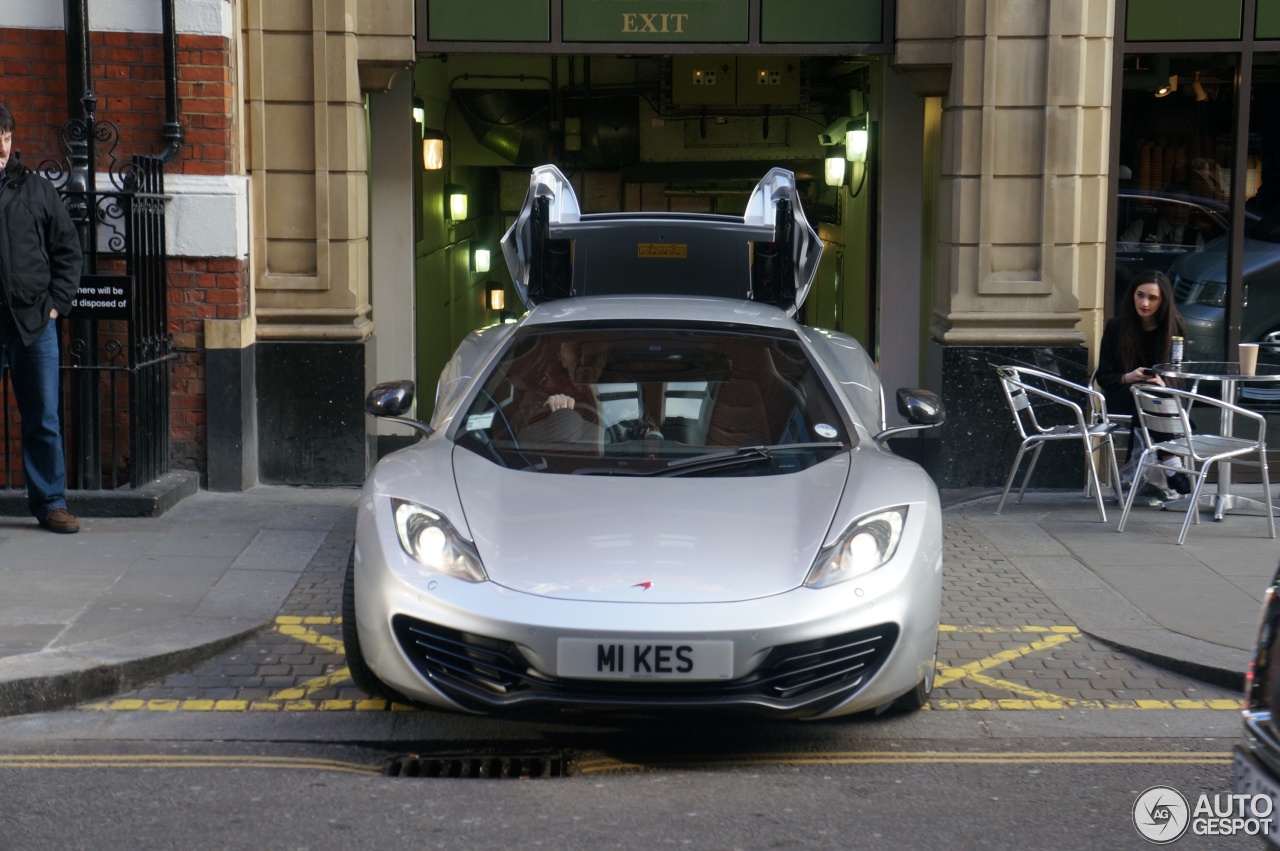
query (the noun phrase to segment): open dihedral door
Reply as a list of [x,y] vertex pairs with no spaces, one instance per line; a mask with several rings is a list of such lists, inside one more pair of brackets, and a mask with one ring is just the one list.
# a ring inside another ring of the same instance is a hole
[[743,216],[655,212],[582,214],[570,181],[553,165],[534,168],[525,201],[516,221],[502,238],[502,248],[517,291],[527,307],[555,299],[595,295],[702,295],[744,299],[772,304],[794,315],[806,296],[818,267],[823,245],[803,214],[793,173],[774,167],[754,188]]

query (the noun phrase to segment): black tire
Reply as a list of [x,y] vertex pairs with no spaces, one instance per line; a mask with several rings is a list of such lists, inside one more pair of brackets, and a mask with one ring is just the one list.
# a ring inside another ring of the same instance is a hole
[[870,711],[873,717],[890,716],[909,714],[919,710],[927,705],[931,695],[937,667],[937,646],[935,642],[935,651],[931,660],[929,673],[909,691],[892,700],[885,703]]
[[354,593],[354,546],[349,559],[344,581],[342,605],[342,633],[347,665],[353,683],[360,689],[372,697],[380,698],[389,702],[410,703],[380,680],[367,664],[361,652],[356,621]]
[[918,683],[915,688],[893,701],[890,705],[888,711],[893,714],[908,714],[919,710],[928,704],[932,689],[932,678],[927,678]]

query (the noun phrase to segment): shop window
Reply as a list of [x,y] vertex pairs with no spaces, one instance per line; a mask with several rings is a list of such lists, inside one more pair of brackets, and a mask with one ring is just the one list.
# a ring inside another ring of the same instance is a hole
[[1240,339],[1245,342],[1262,340],[1274,332],[1280,332],[1280,53],[1255,55],[1249,104],[1249,125],[1246,182],[1244,256],[1240,277],[1243,283],[1243,302]]
[[1234,54],[1144,54],[1127,56],[1123,70],[1114,291],[1118,310],[1136,273],[1154,269],[1169,275],[1181,310],[1188,321],[1188,360],[1221,360],[1225,352],[1225,285],[1231,211],[1232,168],[1235,152],[1234,84],[1237,60]]

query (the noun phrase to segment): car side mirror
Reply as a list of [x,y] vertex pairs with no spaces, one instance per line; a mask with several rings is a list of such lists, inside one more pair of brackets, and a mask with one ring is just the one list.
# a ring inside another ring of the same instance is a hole
[[897,392],[897,406],[899,413],[911,423],[926,426],[940,426],[946,419],[945,406],[937,394],[921,388],[900,388]]
[[876,442],[883,445],[884,441],[893,436],[939,426],[945,422],[945,408],[940,398],[932,392],[921,388],[900,388],[896,393],[898,412],[912,424],[885,429],[872,437]]
[[416,387],[411,379],[380,383],[370,390],[365,399],[365,411],[372,416],[402,423],[430,435],[434,433],[434,429],[423,423],[405,416],[412,406]]
[[414,382],[409,380],[396,381],[380,383],[370,390],[365,400],[365,411],[376,417],[400,417],[409,411],[413,403],[415,392]]

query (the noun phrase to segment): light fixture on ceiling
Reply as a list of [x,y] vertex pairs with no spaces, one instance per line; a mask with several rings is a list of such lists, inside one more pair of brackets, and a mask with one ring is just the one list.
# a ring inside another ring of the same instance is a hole
[[1203,86],[1200,81],[1200,72],[1196,72],[1192,85],[1192,90],[1196,101],[1201,102],[1208,100],[1209,95]]
[[1162,98],[1167,96],[1172,93],[1177,91],[1178,83],[1178,75],[1174,74],[1169,77],[1167,84],[1157,89],[1155,93],[1155,97]]

